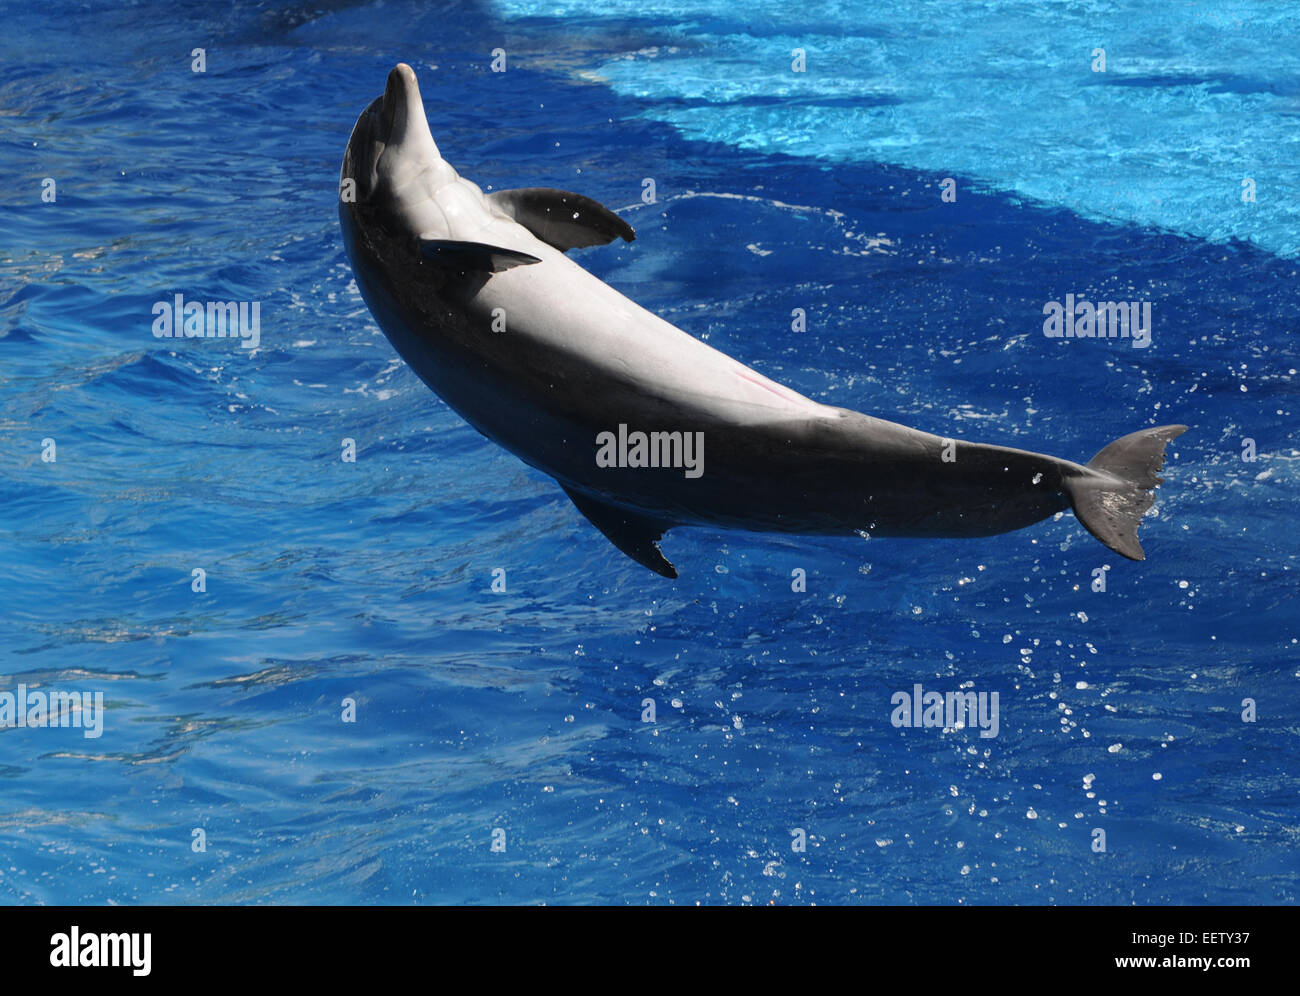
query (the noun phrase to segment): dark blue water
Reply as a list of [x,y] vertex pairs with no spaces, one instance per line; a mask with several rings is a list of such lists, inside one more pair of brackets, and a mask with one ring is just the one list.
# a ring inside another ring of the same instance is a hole
[[[0,897],[9,902],[1250,903],[1295,901],[1300,628],[1296,618],[1296,238],[1294,70],[1279,55],[1297,19],[1249,5],[1198,30],[1155,32],[1125,5],[1060,5],[1035,16],[1036,44],[1015,48],[1016,19],[999,5],[968,11],[922,46],[903,9],[841,3],[766,15],[762,32],[725,10],[665,2],[627,11],[410,4],[5,6],[0,51],[0,147],[5,179],[0,257],[0,431],[3,543],[0,689],[101,690],[107,710],[98,739],[75,729],[0,728]],[[341,246],[336,211],[338,164],[353,122],[399,59],[417,68],[434,136],[448,161],[484,187],[558,186],[617,208],[639,231],[636,243],[581,251],[581,263],[644,306],[808,396],[954,436],[1086,459],[1114,438],[1149,424],[1187,423],[1142,536],[1148,560],[1128,563],[1094,541],[1070,514],[1006,536],[967,541],[801,538],[683,528],[663,542],[680,580],[653,576],[603,541],[554,485],[472,431],[401,364],[360,300]],[[1153,302],[1153,345],[1044,338],[1042,306],[1067,295]],[[261,344],[154,338],[152,306],[174,296],[261,302]],[[892,726],[890,696],[914,686],[999,692],[999,736]],[[1110,102],[1104,155],[1080,156],[1081,132],[1043,127],[1063,94]],[[1062,78],[1051,41],[1116,31],[1130,25],[1102,84],[1085,67]],[[838,72],[775,83],[799,41]],[[974,57],[998,37],[1017,64]],[[1252,209],[1238,195],[1250,169],[1262,193]],[[938,197],[945,176],[958,181],[955,204]]]

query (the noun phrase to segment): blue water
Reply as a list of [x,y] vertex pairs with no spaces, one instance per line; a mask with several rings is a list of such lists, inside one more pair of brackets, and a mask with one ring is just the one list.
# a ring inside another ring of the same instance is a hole
[[[0,688],[103,691],[107,712],[99,739],[73,729],[0,729],[0,899],[24,903],[1294,903],[1297,893],[1300,630],[1296,617],[1297,122],[1296,13],[1286,5],[774,3],[510,3],[492,4],[97,4],[73,13],[8,2],[0,42],[0,430],[3,542]],[[1086,459],[1115,437],[1150,424],[1187,423],[1141,537],[1149,559],[1131,564],[1097,544],[1069,514],[1010,535],[970,541],[802,538],[683,528],[662,544],[682,576],[669,583],[622,557],[581,518],[554,485],[465,426],[399,361],[360,300],[341,246],[336,211],[338,165],[353,121],[400,59],[418,70],[434,136],[450,162],[485,187],[562,186],[616,207],[639,231],[636,243],[581,251],[583,265],[647,307],[801,393],[940,433]],[[1065,296],[1153,301],[1153,345],[1044,338],[1042,305]],[[261,302],[261,345],[153,338],[151,308],[173,296]],[[890,696],[914,686],[999,692],[1000,734],[893,727]],[[1106,74],[1088,68],[1093,47],[1107,48]],[[808,72],[791,73],[791,49],[803,47]]]

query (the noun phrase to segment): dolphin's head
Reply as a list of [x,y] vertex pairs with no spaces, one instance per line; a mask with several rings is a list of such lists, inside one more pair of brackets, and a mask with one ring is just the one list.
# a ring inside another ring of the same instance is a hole
[[415,73],[409,65],[400,62],[388,75],[385,93],[370,104],[356,122],[343,160],[342,179],[355,181],[355,201],[384,209],[399,218],[419,213],[420,206],[431,199],[441,187],[456,178],[456,172],[442,158],[430,132]]

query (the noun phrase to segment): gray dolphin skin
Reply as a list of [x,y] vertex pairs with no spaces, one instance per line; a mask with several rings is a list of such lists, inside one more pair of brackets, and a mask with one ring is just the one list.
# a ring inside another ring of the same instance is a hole
[[952,440],[850,410],[819,404],[757,373],[635,304],[564,255],[568,250],[636,237],[627,222],[588,197],[555,189],[527,188],[485,194],[443,159],[429,129],[414,70],[401,63],[389,73],[385,93],[361,113],[341,164],[340,215],[346,249],[362,296],[391,343],[422,380],[480,433],[556,480],[582,514],[627,556],[668,579],[678,574],[657,546],[667,528],[692,525],[804,534],[974,538],[1020,529],[1068,508],[1099,541],[1126,558],[1144,559],[1136,529],[1152,502],[1168,443],[1187,429],[1179,424],[1142,429],[1110,443],[1086,465],[1020,449]]

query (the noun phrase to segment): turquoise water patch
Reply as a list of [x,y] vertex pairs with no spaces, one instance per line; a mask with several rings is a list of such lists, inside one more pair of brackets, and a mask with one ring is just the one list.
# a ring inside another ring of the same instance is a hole
[[[753,0],[743,5],[706,0],[649,0],[633,4],[592,0],[499,0],[498,9],[506,19],[564,19],[569,31],[639,23],[678,41],[597,60],[581,74],[644,102],[643,115],[672,124],[689,138],[841,162],[878,162],[932,172],[976,185],[1071,209],[1095,221],[1130,222],[1220,242],[1238,238],[1285,257],[1300,253],[1300,79],[1293,47],[1300,34],[1300,6],[1274,3],[1199,4],[1089,3],[814,2],[794,5],[782,0]],[[804,71],[795,70],[796,49],[804,53]]]

